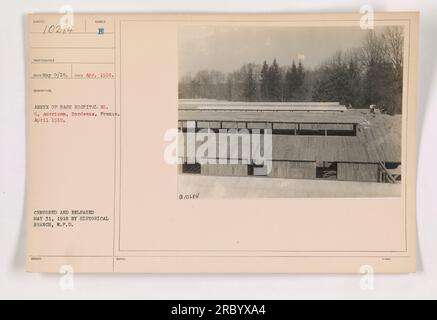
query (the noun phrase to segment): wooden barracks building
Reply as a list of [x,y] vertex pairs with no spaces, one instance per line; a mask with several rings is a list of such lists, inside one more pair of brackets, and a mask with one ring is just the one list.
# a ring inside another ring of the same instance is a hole
[[[209,100],[179,100],[179,129],[186,135],[188,121],[195,124],[195,130],[208,128],[216,132],[220,129],[247,129],[249,132],[254,129],[272,129],[272,169],[268,176],[274,178],[307,179],[323,179],[395,183],[400,181],[401,155],[400,138],[395,137],[383,127],[378,127],[367,121],[364,114],[334,102],[308,102],[288,103],[256,102],[232,102]],[[252,176],[257,165],[253,163],[221,164],[187,163],[186,148],[184,147],[184,153],[179,155],[182,159],[179,172],[192,174],[226,176]],[[374,115],[378,117],[391,117],[387,115]]]

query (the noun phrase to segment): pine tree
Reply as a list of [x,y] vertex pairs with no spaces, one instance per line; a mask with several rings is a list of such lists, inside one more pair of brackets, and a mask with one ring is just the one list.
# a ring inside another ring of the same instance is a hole
[[305,76],[305,71],[303,65],[301,61],[299,61],[297,71],[297,80],[296,97],[295,95],[296,100],[304,100],[305,92],[304,86]]
[[269,99],[269,91],[268,87],[269,77],[269,67],[266,61],[264,61],[261,71],[260,76],[261,74],[261,79],[260,90],[261,100],[265,101]]
[[256,82],[254,78],[253,73],[252,66],[249,65],[248,68],[247,75],[245,80],[244,95],[246,100],[249,101],[255,101],[256,99]]
[[299,60],[297,72],[298,80],[297,84],[299,89],[301,88],[304,82],[305,74],[302,62],[300,61]]
[[287,101],[291,101],[292,97],[293,78],[291,69],[288,69],[286,72],[284,82],[285,100]]
[[281,83],[281,74],[276,59],[274,59],[273,62],[268,71],[268,91],[269,99],[272,101],[281,101],[282,96]]
[[302,86],[303,86],[304,75],[303,66],[300,61],[297,68],[294,59],[291,67],[287,72],[285,77],[286,99],[288,101],[294,101],[303,100]]

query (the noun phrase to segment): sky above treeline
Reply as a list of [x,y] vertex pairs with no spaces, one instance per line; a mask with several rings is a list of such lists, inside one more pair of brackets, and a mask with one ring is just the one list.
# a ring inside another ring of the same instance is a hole
[[184,76],[188,73],[194,74],[201,70],[218,70],[226,73],[237,70],[243,65],[249,63],[262,64],[265,59],[270,64],[275,57],[279,65],[290,65],[294,59],[296,61],[301,60],[308,69],[316,67],[339,50],[346,50],[352,48],[360,47],[367,31],[357,27],[236,27],[214,26],[181,26],[178,33],[179,76]]

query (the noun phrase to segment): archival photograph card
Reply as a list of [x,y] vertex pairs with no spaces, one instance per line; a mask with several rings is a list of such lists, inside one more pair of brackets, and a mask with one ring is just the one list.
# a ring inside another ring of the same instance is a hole
[[27,259],[27,270],[31,272],[62,272],[66,267],[76,272],[147,273],[397,273],[416,272],[416,124],[419,14],[412,12],[382,12],[378,13],[303,14],[29,14],[27,21]]

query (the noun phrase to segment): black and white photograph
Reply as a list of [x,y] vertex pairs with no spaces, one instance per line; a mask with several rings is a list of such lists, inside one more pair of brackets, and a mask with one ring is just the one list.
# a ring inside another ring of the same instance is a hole
[[356,26],[312,26],[308,27],[261,26],[188,25],[179,27],[178,34],[179,81],[178,88],[178,127],[179,131],[178,170],[178,195],[193,194],[200,198],[265,198],[312,197],[400,197],[402,181],[401,145],[402,141],[404,30],[402,26],[375,26],[371,28]]
[[1,2],[1,33],[0,176],[0,300],[144,300],[147,304],[142,312],[157,319],[261,317],[278,320],[282,314],[294,314],[293,302],[307,300],[433,300],[437,298],[436,170],[437,110],[437,1],[417,0],[264,1],[138,0],[90,1],[30,0]]

